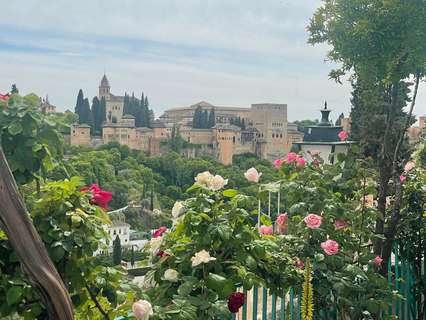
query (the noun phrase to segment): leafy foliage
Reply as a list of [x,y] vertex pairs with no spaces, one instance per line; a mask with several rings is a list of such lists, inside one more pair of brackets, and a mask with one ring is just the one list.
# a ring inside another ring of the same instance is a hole
[[48,171],[52,170],[57,163],[55,159],[61,158],[63,151],[63,140],[56,130],[56,124],[49,121],[47,117],[28,105],[23,98],[16,94],[11,96],[8,102],[8,107],[0,109],[0,137],[2,147],[14,176],[19,185],[30,182],[35,179],[39,180],[42,177],[46,177]]
[[[279,245],[276,237],[262,237],[255,227],[256,212],[251,210],[255,199],[239,194],[230,189],[224,191],[212,192],[197,187],[193,188],[194,196],[185,201],[185,214],[170,232],[165,235],[163,240],[157,238],[151,239],[152,244],[162,240],[159,250],[164,250],[168,255],[161,257],[156,256],[158,252],[153,246],[153,270],[147,274],[147,282],[154,281],[159,284],[147,292],[156,306],[154,319],[213,319],[219,316],[230,316],[226,303],[228,296],[239,286],[249,289],[256,285],[263,285],[278,293],[299,281],[302,273],[293,267],[293,262],[286,248]],[[200,250],[206,250],[215,260],[201,265],[193,266],[190,259]],[[168,269],[176,270],[179,274],[179,279],[175,282],[166,281],[163,276]]]

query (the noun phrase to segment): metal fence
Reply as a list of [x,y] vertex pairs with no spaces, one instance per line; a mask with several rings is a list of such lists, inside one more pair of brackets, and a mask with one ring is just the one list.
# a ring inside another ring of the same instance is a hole
[[[245,295],[245,303],[238,313],[232,316],[231,320],[301,320],[301,315],[300,294],[296,294],[292,288],[286,293],[281,296],[277,296],[269,293],[267,289],[263,288],[254,288],[249,291],[242,291]],[[398,252],[395,250],[388,264],[388,284],[394,290],[398,291],[403,298],[396,301],[387,310],[383,310],[380,319],[426,320],[426,314],[420,319],[418,317],[418,308],[420,307],[414,296],[413,291],[416,287],[416,280],[413,274],[413,264],[399,257]],[[326,310],[319,310],[319,316],[314,320],[347,320],[340,317],[334,308]],[[426,266],[423,258],[422,267],[422,276],[425,277],[426,273]],[[425,303],[423,294],[423,299],[419,303]],[[225,317],[220,320],[228,320]]]

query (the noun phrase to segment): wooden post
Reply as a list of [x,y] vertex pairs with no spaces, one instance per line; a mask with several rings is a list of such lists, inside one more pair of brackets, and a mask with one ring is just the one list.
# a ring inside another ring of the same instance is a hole
[[0,227],[6,234],[10,243],[12,248],[19,258],[22,265],[23,270],[28,277],[30,282],[37,290],[51,320],[73,320],[73,309],[70,297],[61,278],[49,256],[45,247],[30,218],[13,176],[1,147],[0,148]]

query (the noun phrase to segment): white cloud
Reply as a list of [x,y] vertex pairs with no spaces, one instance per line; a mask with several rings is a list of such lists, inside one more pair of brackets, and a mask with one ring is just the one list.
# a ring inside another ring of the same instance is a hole
[[[321,0],[155,0],[76,0],[71,2],[66,0],[19,0],[2,3],[2,18],[0,24],[0,92],[7,90],[15,81],[23,92],[34,91],[41,95],[48,93],[51,101],[64,109],[73,107],[78,89],[82,88],[91,97],[97,93],[97,87],[102,73],[106,69],[115,93],[120,94],[126,90],[139,95],[143,89],[149,96],[157,114],[168,107],[191,104],[200,100],[206,100],[216,104],[248,106],[252,103],[265,101],[289,103],[289,119],[314,118],[318,116],[318,109],[326,98],[336,112],[348,112],[350,87],[340,86],[329,80],[327,74],[333,65],[323,63],[327,47],[322,46],[312,47],[306,44],[307,34],[305,28],[315,8],[320,5]],[[418,101],[424,108],[426,99]]]

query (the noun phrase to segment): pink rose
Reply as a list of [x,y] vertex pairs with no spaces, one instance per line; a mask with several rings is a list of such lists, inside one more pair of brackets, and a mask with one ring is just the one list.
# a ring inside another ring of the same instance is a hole
[[246,171],[244,175],[247,180],[251,182],[259,182],[259,180],[262,175],[261,171],[260,174],[256,169],[252,167]]
[[283,213],[279,215],[276,220],[277,224],[281,226],[285,224],[286,224],[287,220],[288,220],[288,216],[287,213]]
[[373,261],[373,263],[377,266],[381,266],[381,265],[383,261],[384,260],[380,257],[382,256],[376,256]]
[[401,183],[404,183],[406,181],[407,177],[403,175],[402,174],[399,178]]
[[267,226],[263,225],[259,227],[259,232],[263,235],[272,235],[273,233],[273,227],[271,226]]
[[319,228],[322,222],[322,217],[318,215],[314,214],[310,213],[312,214],[308,214],[304,219],[304,221],[308,228],[313,229]]
[[296,153],[292,152],[291,152],[287,154],[285,161],[288,163],[292,163],[296,161],[298,157],[298,155]]
[[347,140],[347,139],[349,135],[346,131],[343,130],[339,132],[338,136],[341,141],[343,141]]
[[294,260],[294,264],[297,268],[302,269],[304,268],[304,262],[300,259],[297,257],[296,257],[292,260]]
[[334,225],[336,230],[342,229],[347,227],[347,224],[345,220],[341,219],[338,219],[334,221]]
[[281,159],[277,159],[274,161],[274,165],[276,169],[280,169],[283,163],[283,160]]
[[332,240],[328,240],[326,241],[321,243],[321,247],[327,255],[334,255],[338,253],[339,251],[339,245],[336,241]]
[[407,173],[412,170],[415,166],[414,162],[413,161],[409,161],[409,163],[408,161],[404,167],[404,171]]
[[296,161],[298,166],[305,166],[306,162],[306,160],[302,157],[297,157]]

